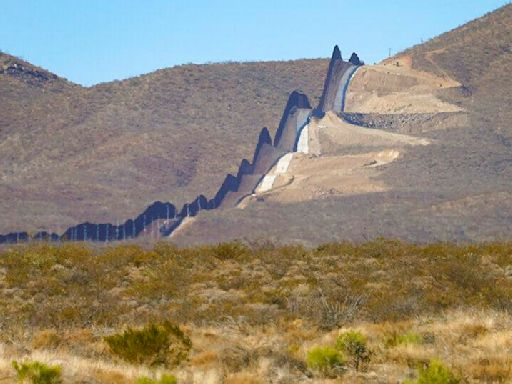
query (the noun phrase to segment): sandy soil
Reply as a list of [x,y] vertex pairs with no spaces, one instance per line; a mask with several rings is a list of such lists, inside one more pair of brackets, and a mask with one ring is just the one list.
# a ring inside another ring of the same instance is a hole
[[[271,201],[288,202],[295,202],[321,198],[334,195],[348,195],[386,191],[390,188],[381,180],[377,178],[380,172],[379,167],[397,159],[402,151],[409,146],[429,144],[429,140],[401,134],[396,134],[374,129],[368,129],[348,124],[329,111],[321,120],[312,119],[310,123],[310,142],[314,139],[315,153],[305,154],[295,154],[286,170],[278,170],[277,165],[268,174],[276,177],[271,188],[248,199],[244,205],[261,196]],[[329,143],[329,154],[319,154],[324,153],[322,148],[324,141]],[[360,148],[366,148],[359,153],[346,153]],[[367,147],[376,149],[368,151]]]
[[389,188],[382,182],[372,178],[378,174],[376,167],[394,161],[398,157],[399,151],[391,151],[373,152],[355,155],[317,157],[304,155],[297,156],[290,167],[289,174],[280,178],[281,188],[277,182],[276,187],[268,195],[268,199],[272,201],[289,202],[294,202],[321,198],[326,196],[354,194],[385,191]]
[[410,58],[404,56],[383,62],[377,65],[361,67],[355,75],[349,87],[346,102],[345,112],[394,114],[417,113],[458,112],[463,110],[459,107],[441,100],[436,96],[436,92],[441,89],[459,87],[459,83],[445,76],[441,77],[428,73],[412,69]]
[[293,157],[293,153],[287,153],[280,158],[276,164],[264,177],[259,184],[256,189],[256,193],[264,193],[274,188],[274,184],[275,184],[278,177],[283,174],[286,174],[291,161]]
[[178,236],[180,232],[184,230],[189,226],[195,221],[195,217],[186,216],[181,223],[171,234],[168,238],[172,240],[173,239]]
[[319,129],[318,124],[316,124],[313,118],[311,123],[310,121],[309,128],[309,154],[318,155],[322,154],[321,153],[321,146]]
[[334,148],[329,150],[334,151],[342,151],[349,148],[370,147],[391,147],[391,148],[414,145],[428,145],[431,141],[425,138],[421,138],[403,134],[392,133],[377,129],[361,127],[347,123],[338,117],[334,113],[328,112],[322,120],[313,121],[311,124],[313,132],[318,126],[319,138],[321,145],[320,153],[327,152],[327,145],[325,142],[327,139]]

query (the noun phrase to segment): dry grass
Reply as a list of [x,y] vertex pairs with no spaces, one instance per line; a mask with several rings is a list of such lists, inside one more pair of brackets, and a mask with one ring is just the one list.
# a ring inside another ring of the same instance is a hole
[[12,377],[13,373],[11,362],[12,360],[33,361],[37,361],[53,365],[59,365],[63,367],[63,375],[66,382],[73,383],[77,382],[94,383],[106,383],[119,384],[133,381],[139,377],[144,376],[154,376],[158,377],[162,374],[162,370],[156,370],[141,366],[126,365],[118,362],[114,363],[100,359],[92,359],[57,351],[41,349],[37,349],[24,354],[10,353],[6,347],[0,355],[0,373],[1,377]]
[[277,246],[262,244],[249,247],[238,242],[188,248],[178,248],[162,242],[149,250],[133,245],[95,248],[74,244],[58,246],[39,244],[7,248],[1,253],[0,266],[4,296],[2,302],[4,327],[19,326],[20,322],[42,331],[35,343],[57,343],[56,336],[45,331],[51,329],[67,330],[90,325],[116,327],[141,324],[170,316],[182,323],[221,321],[243,317],[249,324],[266,324],[270,320],[286,320],[305,319],[325,328],[354,320],[384,321],[405,319],[415,315],[436,313],[447,308],[465,306],[509,311],[512,282],[507,275],[511,264],[512,246],[508,243],[490,243],[461,246],[442,243],[421,246],[382,239],[363,244],[333,243],[311,249],[300,246]]
[[[303,324],[299,325],[290,323],[263,327],[246,325],[240,322],[235,328],[224,325],[206,328],[194,326],[189,329],[194,345],[194,354],[188,362],[172,372],[180,379],[179,383],[293,383],[306,381],[315,383],[334,382],[399,382],[417,376],[417,368],[433,359],[440,359],[465,382],[504,383],[512,379],[512,360],[509,353],[512,343],[512,334],[509,330],[512,325],[512,319],[508,313],[494,311],[467,310],[449,310],[437,315],[423,316],[404,322],[358,323],[327,332]],[[0,359],[0,374],[5,377],[13,374],[9,362],[14,359],[27,359],[62,365],[65,382],[104,383],[121,383],[132,382],[139,376],[159,377],[163,371],[109,361],[108,357],[86,358],[76,354],[52,350],[36,349],[24,354],[16,353],[8,346],[4,346]],[[357,371],[349,367],[347,371],[335,380],[328,380],[308,371],[304,363],[308,350],[315,346],[333,345],[338,333],[354,328],[367,336],[372,358],[365,370]],[[421,343],[393,346],[386,346],[385,341],[391,331],[396,329],[409,332],[413,331],[422,336]]]
[[125,365],[111,355],[102,338],[126,327],[170,320],[180,323],[192,340],[193,349],[189,360],[173,372],[182,383],[263,382],[292,383],[306,381],[311,375],[318,384],[324,380],[308,370],[305,363],[308,350],[315,346],[334,346],[337,335],[347,330],[358,330],[367,337],[372,359],[366,371],[356,371],[350,367],[338,380],[345,382],[395,382],[416,375],[417,367],[438,357],[468,382],[506,382],[512,378],[511,361],[507,352],[512,348],[512,319],[509,314],[512,285],[509,274],[512,263],[512,244],[494,243],[460,246],[448,244],[414,245],[393,241],[380,240],[366,244],[332,243],[313,249],[295,246],[225,244],[181,249],[162,243],[149,250],[134,245],[93,249],[78,245],[29,245],[4,249],[0,255],[1,323],[2,362],[0,373],[9,375],[11,360],[35,359],[45,362],[62,364],[65,381],[91,383],[132,382],[137,376],[154,374],[148,368]]

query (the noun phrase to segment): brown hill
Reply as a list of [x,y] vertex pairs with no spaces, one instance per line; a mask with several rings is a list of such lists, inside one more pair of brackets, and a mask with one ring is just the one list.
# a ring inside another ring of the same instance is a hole
[[[364,67],[356,73],[348,91],[347,120],[376,130],[410,135],[428,140],[429,145],[401,148],[394,146],[377,149],[400,152],[398,158],[388,163],[380,163],[378,158],[351,166],[347,165],[353,154],[362,160],[376,152],[375,143],[370,140],[347,146],[345,142],[332,139],[344,134],[342,123],[336,123],[334,132],[326,131],[324,119],[316,123],[320,130],[320,141],[327,164],[338,164],[332,177],[322,177],[322,161],[312,157],[309,162],[317,162],[319,166],[301,164],[302,158],[290,164],[286,185],[261,196],[239,209],[201,214],[175,236],[174,241],[183,243],[224,240],[234,238],[262,238],[288,242],[315,243],[343,239],[360,241],[379,236],[394,237],[416,241],[454,240],[459,241],[489,240],[509,237],[512,230],[512,137],[511,108],[512,82],[508,72],[512,65],[512,5],[507,5],[483,17],[400,54],[378,65]],[[293,193],[310,193],[306,200],[301,194],[298,199]],[[305,182],[309,188],[298,188],[299,182]]]
[[413,66],[419,69],[454,78],[463,84],[465,93],[473,97],[460,99],[472,107],[467,109],[472,113],[473,125],[489,129],[502,136],[512,150],[509,140],[512,136],[512,111],[510,107],[512,100],[512,79],[509,72],[512,67],[512,3],[452,31],[443,34],[424,44],[416,46],[404,52],[412,57]]
[[308,94],[316,104],[328,62],[322,59],[281,62],[235,63],[203,65],[185,65],[162,70],[130,79],[84,88],[7,54],[0,54],[0,181],[0,213],[0,233],[16,230],[59,229],[84,221],[113,222],[135,216],[154,200],[171,201],[180,205],[200,194],[213,195],[228,172],[235,172],[241,159],[251,157],[261,127],[266,126],[274,133],[290,92],[297,88]]

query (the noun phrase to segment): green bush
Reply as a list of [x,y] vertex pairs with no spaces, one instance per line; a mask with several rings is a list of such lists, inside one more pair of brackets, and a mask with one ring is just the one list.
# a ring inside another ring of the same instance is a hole
[[386,346],[391,347],[402,345],[418,345],[423,343],[423,338],[420,334],[410,331],[409,332],[403,333],[393,332],[388,334],[385,341]]
[[349,331],[342,334],[337,338],[336,343],[336,349],[343,351],[351,356],[353,367],[357,370],[365,366],[369,363],[371,356],[371,352],[367,346],[367,341],[366,337],[359,332],[355,331]]
[[147,377],[142,377],[137,379],[135,383],[136,384],[177,384],[177,380],[174,376],[163,374],[159,380],[152,379]]
[[426,368],[422,367],[419,372],[419,377],[416,384],[457,384],[461,381],[454,373],[439,360],[431,360]]
[[27,382],[34,384],[58,384],[62,383],[61,374],[61,366],[50,366],[36,361],[19,363],[13,360],[12,365],[16,372],[18,382],[23,383]]
[[151,324],[146,325],[143,329],[137,330],[129,328],[121,334],[118,334],[105,337],[105,341],[109,346],[112,353],[131,363],[151,365],[149,366],[161,365],[171,368],[178,366],[181,362],[187,358],[191,347],[191,341],[178,326],[167,321],[161,325]]
[[307,362],[308,368],[321,374],[327,377],[335,377],[342,373],[345,363],[344,355],[334,348],[330,347],[314,347],[307,353]]
[[408,380],[403,383],[406,384],[459,384],[461,381],[450,369],[443,364],[440,360],[435,359],[430,361],[427,367],[421,367],[419,371],[419,378],[415,381]]

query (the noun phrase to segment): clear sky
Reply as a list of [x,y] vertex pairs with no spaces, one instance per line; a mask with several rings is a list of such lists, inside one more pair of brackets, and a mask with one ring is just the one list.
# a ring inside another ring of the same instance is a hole
[[330,56],[333,46],[338,43],[345,58],[354,50],[368,63],[379,61],[388,55],[389,48],[396,52],[448,30],[506,4],[508,0],[229,0],[30,0],[17,1],[0,0],[0,49],[47,69],[74,82],[85,85],[125,78],[178,64],[229,61],[253,61],[324,57]]

